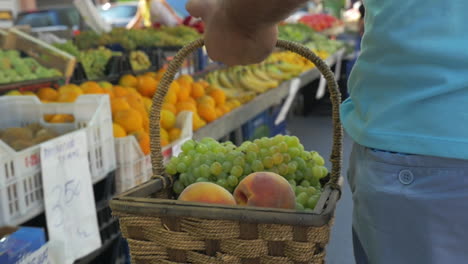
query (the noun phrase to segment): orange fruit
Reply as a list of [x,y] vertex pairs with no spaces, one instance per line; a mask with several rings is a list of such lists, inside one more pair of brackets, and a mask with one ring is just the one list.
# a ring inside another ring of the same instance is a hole
[[125,98],[115,98],[111,100],[111,110],[113,114],[118,111],[130,109],[131,108],[129,104],[128,103]]
[[143,97],[143,104],[147,113],[149,114],[151,110],[152,106],[152,99],[151,99],[147,97]]
[[205,96],[200,97],[197,101],[197,104],[206,104],[211,106],[214,107],[216,106],[216,103],[214,99],[210,96],[205,95]]
[[148,134],[148,133],[140,131],[130,134],[136,137],[141,149],[145,155],[149,155],[150,153],[150,138]]
[[121,97],[125,96],[130,92],[127,89],[121,86],[114,86],[112,89],[115,96],[116,97]]
[[69,91],[65,92],[61,92],[59,93],[59,97],[57,98],[57,102],[75,102],[76,100],[81,94],[75,91]]
[[189,85],[181,85],[180,88],[179,93],[178,91],[177,97],[179,101],[186,101],[189,97],[190,99],[191,90],[191,86]]
[[185,100],[181,101],[182,102],[186,102],[191,103],[195,105],[197,105],[197,101],[191,97],[189,97]]
[[218,118],[224,115],[224,114],[223,110],[218,107],[215,108],[215,109],[217,117]]
[[169,91],[172,91],[176,93],[177,94],[178,94],[180,90],[180,87],[179,82],[178,84],[175,80],[174,82],[172,82],[169,88]]
[[167,103],[174,105],[176,104],[178,99],[177,95],[174,91],[170,90],[169,90],[165,97],[164,102]]
[[114,118],[114,122],[121,126],[128,133],[133,131],[137,131],[143,129],[143,119],[140,113],[136,110],[129,108],[131,109],[121,110],[116,112],[113,118]]
[[167,110],[161,110],[161,117],[160,124],[161,122],[161,127],[167,130],[168,130],[174,127],[176,122],[176,116],[171,112]]
[[55,90],[55,89],[48,87],[46,88],[40,88],[37,93],[37,96],[41,99],[39,100],[48,101],[55,101],[58,99],[59,95],[58,91]]
[[69,85],[61,86],[58,90],[59,93],[73,92],[77,93],[79,95],[83,94],[83,92],[80,88],[80,87],[74,84],[67,84]]
[[49,122],[50,122],[55,115],[53,114],[46,114],[43,116],[44,120],[44,121]]
[[161,127],[160,130],[160,135],[161,139],[165,139],[169,141],[169,134],[165,129]]
[[20,93],[24,96],[36,96],[36,94],[34,92],[30,91],[25,91]]
[[75,119],[73,115],[67,114],[56,114],[47,122],[52,123],[71,123],[75,121]]
[[144,96],[151,97],[153,96],[157,88],[158,82],[153,78],[152,77],[143,75],[144,76],[140,76],[136,79],[138,79],[137,89],[140,94]]
[[122,76],[119,81],[119,85],[129,87],[137,87],[138,83],[138,81],[136,77],[132,75],[128,74],[127,74],[123,76]]
[[190,111],[194,113],[196,113],[198,110],[196,104],[192,103],[187,101],[188,102],[178,102],[176,105],[177,114],[183,111]]
[[204,88],[208,88],[210,85],[207,81],[203,80],[199,80],[197,83],[202,85]]
[[169,132],[169,138],[170,142],[172,142],[180,138],[181,134],[181,129],[177,128],[172,128]]
[[142,75],[150,77],[156,80],[158,78],[158,74],[154,72],[147,72]]
[[215,107],[212,106],[208,104],[200,104],[198,107],[198,113],[200,117],[204,119],[208,123],[213,121],[217,119],[217,115]]
[[177,110],[175,105],[167,103],[163,103],[162,108],[162,109],[167,110],[173,113],[173,114],[177,114]]
[[230,112],[230,108],[224,104],[225,105],[220,105],[219,108],[220,109],[222,110],[223,114],[225,114],[229,112]]
[[124,128],[123,128],[119,125],[115,123],[113,123],[113,134],[115,138],[119,138],[126,137],[127,135],[127,134]]
[[192,76],[190,75],[184,74],[180,76],[177,80],[179,82],[183,84],[190,84],[194,82],[194,80]]
[[194,114],[193,116],[192,125],[193,130],[195,131],[202,127],[206,125],[206,123],[203,119],[202,120],[198,114]]
[[169,145],[169,140],[167,139],[161,138],[161,147],[165,147],[165,146]]
[[222,105],[224,104],[226,100],[226,96],[224,92],[225,91],[223,91],[219,89],[214,89],[210,92],[210,96],[215,100],[216,106]]
[[82,90],[84,94],[103,94],[104,92],[103,88],[97,83],[95,82],[89,81],[80,85],[80,87]]
[[110,82],[104,81],[100,82],[99,83],[99,84],[102,88],[107,89],[112,89],[113,86]]
[[195,99],[199,98],[205,95],[205,88],[202,84],[198,82],[199,83],[194,83],[192,84],[191,97],[193,97]]

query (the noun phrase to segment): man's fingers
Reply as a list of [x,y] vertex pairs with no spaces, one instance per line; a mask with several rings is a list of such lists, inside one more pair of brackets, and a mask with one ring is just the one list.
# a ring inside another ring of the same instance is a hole
[[191,16],[199,18],[204,18],[207,16],[208,12],[213,12],[218,3],[218,0],[191,0],[187,2],[186,7],[187,11],[189,12]]

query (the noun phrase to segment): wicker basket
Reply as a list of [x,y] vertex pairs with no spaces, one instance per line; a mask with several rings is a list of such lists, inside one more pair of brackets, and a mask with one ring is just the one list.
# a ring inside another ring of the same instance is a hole
[[204,204],[176,201],[171,190],[173,179],[165,174],[161,152],[159,123],[161,106],[165,95],[178,69],[186,56],[194,50],[203,46],[203,40],[198,40],[181,49],[172,62],[163,78],[153,99],[151,136],[153,179],[111,200],[111,207],[115,216],[119,217],[121,231],[128,241],[130,247],[132,262],[138,264],[161,263],[270,263],[274,264],[285,263],[324,263],[325,247],[328,242],[334,211],[340,195],[338,180],[340,176],[342,149],[342,132],[338,111],[340,100],[340,94],[333,74],[325,63],[308,49],[297,44],[285,41],[278,41],[277,47],[293,51],[311,60],[327,79],[333,106],[333,120],[334,130],[331,160],[332,166],[329,183],[325,187],[314,211],[309,212],[290,210]]

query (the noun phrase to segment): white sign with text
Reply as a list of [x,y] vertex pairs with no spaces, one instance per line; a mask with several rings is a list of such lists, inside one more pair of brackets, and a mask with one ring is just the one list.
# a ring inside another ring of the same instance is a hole
[[92,182],[89,167],[87,148],[87,139],[84,131],[78,131],[60,137],[54,140],[42,144],[41,149],[41,160],[45,207],[49,239],[64,242],[66,260],[65,264],[73,263],[75,260],[85,256],[97,249],[101,246],[101,242],[96,212]]

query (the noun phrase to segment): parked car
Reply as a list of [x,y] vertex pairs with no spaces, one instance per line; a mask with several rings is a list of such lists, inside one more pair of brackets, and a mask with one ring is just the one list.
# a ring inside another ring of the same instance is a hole
[[138,1],[133,1],[131,2],[126,2],[110,4],[110,3],[100,6],[99,12],[105,21],[110,24],[114,27],[125,27],[135,16],[138,10]]
[[63,7],[59,8],[54,8],[42,10],[23,12],[18,14],[14,25],[30,25],[32,33],[41,33],[45,32],[57,34],[61,37],[71,37],[75,31],[84,30],[84,22],[78,11],[75,7]]

